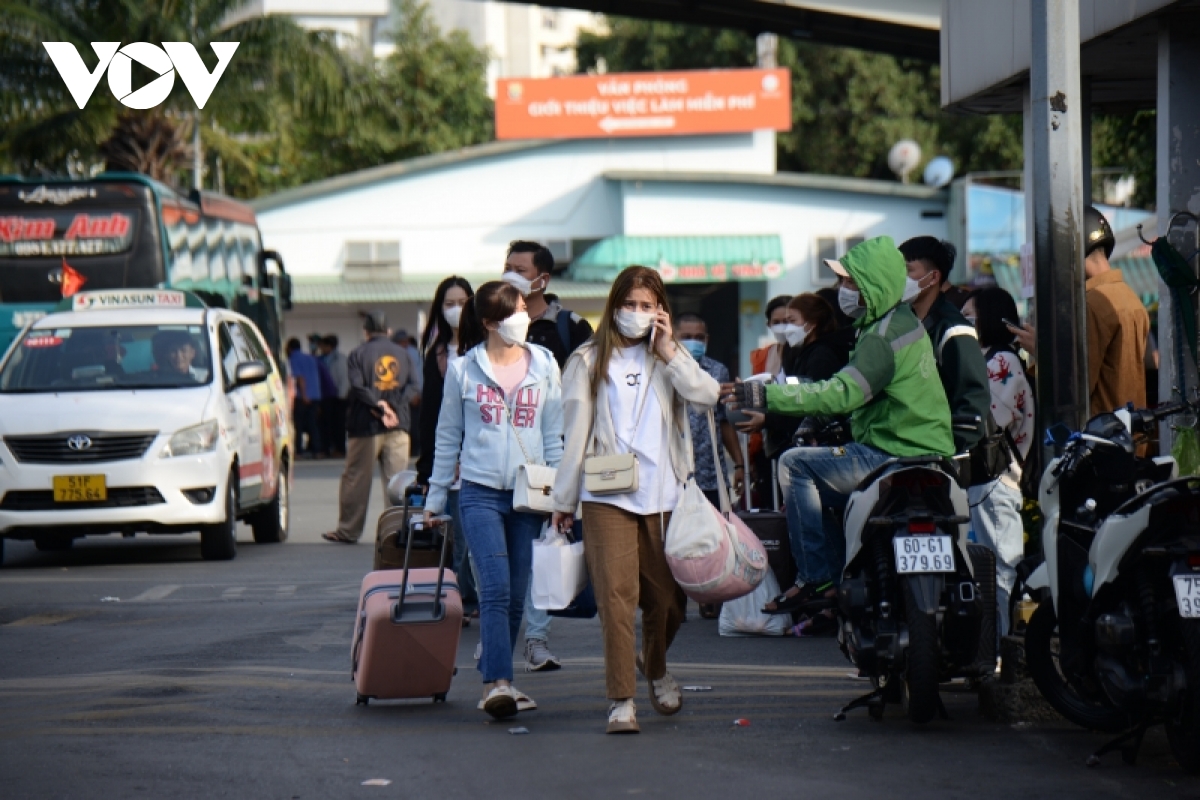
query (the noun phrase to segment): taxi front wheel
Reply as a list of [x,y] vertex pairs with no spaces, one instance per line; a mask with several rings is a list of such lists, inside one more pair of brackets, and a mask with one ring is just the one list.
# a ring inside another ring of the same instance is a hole
[[250,518],[254,539],[257,544],[279,543],[287,540],[289,531],[289,488],[287,463],[285,462],[280,472],[276,494],[273,500],[253,513]]
[[228,477],[225,502],[225,519],[219,523],[202,528],[200,548],[202,557],[207,560],[231,560],[236,557],[237,547],[237,476],[235,471]]

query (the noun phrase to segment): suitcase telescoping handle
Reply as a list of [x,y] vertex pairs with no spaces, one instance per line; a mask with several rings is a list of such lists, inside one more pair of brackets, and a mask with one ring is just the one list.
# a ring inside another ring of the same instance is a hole
[[[442,531],[442,546],[439,561],[438,577],[434,597],[434,617],[441,613],[441,594],[444,578],[447,552],[452,536],[448,524],[452,518],[448,515],[439,515],[432,518],[434,525]],[[409,566],[414,532],[410,521],[410,529],[407,537],[404,561],[404,579],[400,591],[394,618],[398,620],[402,617],[404,604],[410,575]]]
[[739,433],[739,439],[741,446],[744,467],[743,474],[743,507],[746,512],[751,511],[751,482],[749,478],[750,472],[749,443],[750,435],[743,433]]

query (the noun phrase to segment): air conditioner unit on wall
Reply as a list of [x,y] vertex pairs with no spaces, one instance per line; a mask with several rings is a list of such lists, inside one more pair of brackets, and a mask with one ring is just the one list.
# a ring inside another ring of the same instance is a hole
[[400,279],[400,241],[346,241],[345,246],[343,268],[343,279],[347,281],[395,281]]

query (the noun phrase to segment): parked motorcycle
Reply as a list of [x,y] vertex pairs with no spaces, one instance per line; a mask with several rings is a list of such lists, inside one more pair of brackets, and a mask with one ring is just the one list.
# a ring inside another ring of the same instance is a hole
[[866,707],[872,719],[881,720],[887,703],[903,704],[911,721],[924,724],[945,711],[939,695],[939,684],[955,677],[976,677],[994,672],[996,591],[994,554],[984,546],[968,544],[968,503],[956,463],[948,459],[933,456],[890,459],[865,478],[849,499],[845,515],[847,562],[838,592],[839,642],[845,654],[873,684],[875,690],[847,704],[834,718],[841,721],[851,709]]
[[1195,409],[1181,401],[1151,410],[1128,409],[1094,416],[1078,434],[1058,425],[1047,433],[1059,454],[1044,471],[1039,491],[1044,520],[1043,542],[1045,561],[1026,581],[1033,594],[1046,590],[1025,632],[1026,661],[1032,678],[1049,703],[1065,717],[1086,728],[1113,733],[1124,732],[1089,758],[1094,765],[1104,753],[1120,748],[1126,761],[1133,763],[1147,727],[1165,722],[1170,750],[1187,773],[1200,772],[1200,477],[1179,478],[1174,458],[1138,458],[1137,445],[1164,418]]

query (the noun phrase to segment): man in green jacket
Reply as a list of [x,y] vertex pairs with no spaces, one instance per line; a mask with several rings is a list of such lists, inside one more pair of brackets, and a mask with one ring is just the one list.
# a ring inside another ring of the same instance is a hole
[[956,425],[953,430],[956,452],[965,452],[978,443],[986,431],[985,426],[991,412],[991,397],[986,363],[975,328],[947,298],[943,288],[948,281],[955,257],[954,247],[931,236],[921,236],[910,239],[898,247],[906,262],[910,289],[915,295],[905,298],[929,335],[942,385],[949,404],[952,418],[978,418],[980,422],[973,430],[967,425]]
[[906,262],[890,237],[877,237],[855,247],[839,260],[825,262],[842,277],[838,303],[853,317],[860,332],[848,365],[827,381],[796,385],[766,385],[752,381],[735,386],[732,397],[736,405],[801,416],[850,414],[854,442],[843,447],[798,447],[786,453],[779,461],[782,482],[791,484],[785,496],[789,533],[798,571],[797,584],[763,610],[769,613],[788,613],[831,591],[845,563],[845,543],[840,521],[827,511],[843,512],[849,495],[870,472],[890,458],[923,455],[952,456],[955,451],[948,404],[940,385],[936,363],[929,337],[909,305],[900,303],[906,282]]

